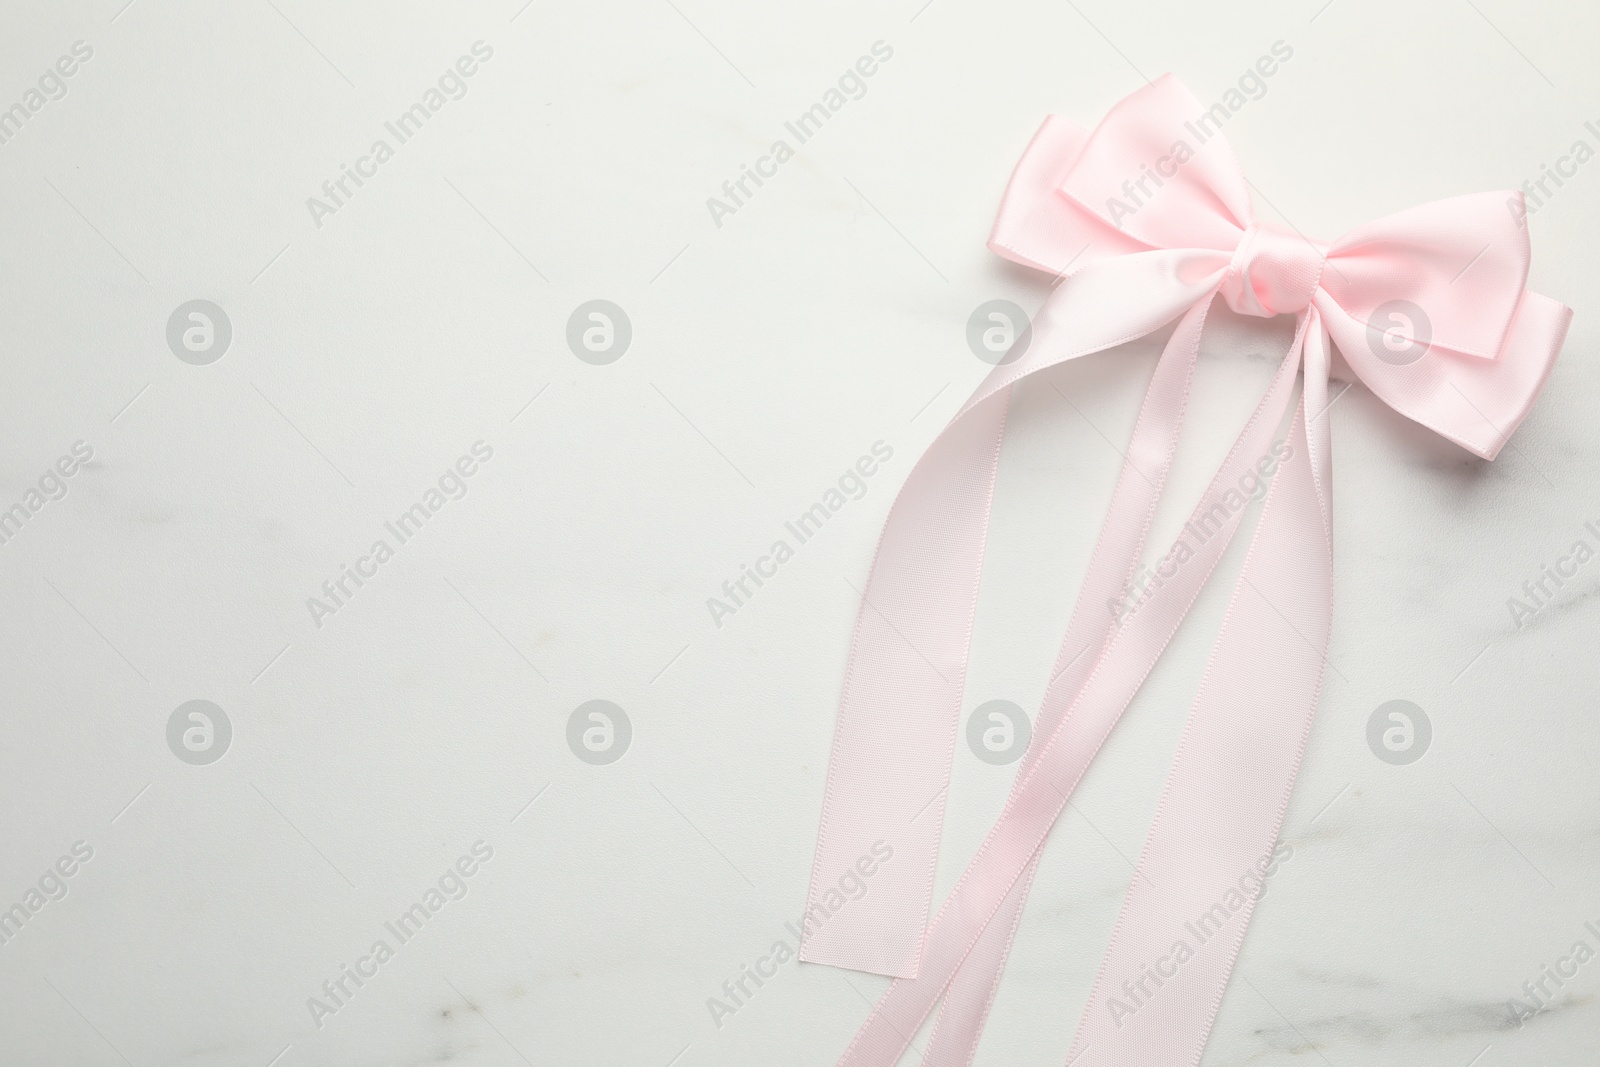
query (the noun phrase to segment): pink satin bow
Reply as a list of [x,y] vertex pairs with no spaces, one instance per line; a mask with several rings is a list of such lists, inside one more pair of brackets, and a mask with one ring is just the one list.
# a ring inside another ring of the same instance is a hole
[[[1039,309],[1026,352],[995,367],[915,466],[889,514],[858,615],[830,764],[801,959],[897,977],[838,1063],[852,1067],[892,1067],[931,1012],[943,1003],[923,1064],[967,1067],[975,1051],[1046,837],[1086,768],[1168,643],[1241,523],[1244,500],[1270,478],[1258,526],[1068,1061],[1076,1067],[1167,1067],[1198,1062],[1272,855],[1317,702],[1332,623],[1331,494],[1327,386],[1333,344],[1359,380],[1397,411],[1489,460],[1523,420],[1553,366],[1572,316],[1569,308],[1525,289],[1530,254],[1519,192],[1466,195],[1401,211],[1325,245],[1253,216],[1247,184],[1214,122],[1181,84],[1167,75],[1123,99],[1091,133],[1058,116],[1044,122],[1012,175],[989,246],[1002,256],[1067,278]],[[1030,374],[1153,332],[1179,320],[1155,369],[1098,542],[1005,810],[930,925],[927,919],[1001,438],[1012,384]],[[1132,582],[1177,444],[1206,313],[1217,295],[1244,315],[1297,315],[1296,336],[1266,393],[1175,542],[1136,592]],[[885,855],[859,899],[841,900],[863,857]],[[1303,386],[1286,438],[1277,439],[1303,365]]]

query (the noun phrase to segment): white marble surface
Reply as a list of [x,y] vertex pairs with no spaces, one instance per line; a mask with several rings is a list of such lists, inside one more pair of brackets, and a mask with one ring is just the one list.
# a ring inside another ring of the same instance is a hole
[[[1094,119],[1145,76],[1174,70],[1203,98],[1219,96],[1278,39],[1295,55],[1226,129],[1269,215],[1321,236],[1422,200],[1532,180],[1580,139],[1600,148],[1599,15],[1576,0],[1191,4],[895,2],[744,5],[716,0],[435,4],[77,0],[10,7],[0,38],[0,107],[20,100],[80,40],[93,52],[0,150],[4,288],[0,509],[16,504],[77,441],[93,454],[0,550],[5,743],[0,746],[0,906],[42,904],[0,950],[0,1063],[156,1067],[831,1064],[885,980],[792,962],[718,1028],[706,1005],[800,913],[855,593],[896,485],[986,368],[965,347],[966,316],[989,298],[1037,307],[1046,282],[995,259],[983,244],[1007,172],[1045,113]],[[1534,216],[1534,287],[1576,307],[1576,326],[1544,397],[1501,460],[1489,466],[1400,419],[1357,386],[1335,407],[1337,610],[1332,673],[1284,834],[1295,850],[1261,904],[1203,1063],[1211,1067],[1588,1065],[1600,1061],[1600,961],[1588,962],[1520,1026],[1507,1003],[1600,927],[1595,561],[1520,631],[1506,603],[1597,522],[1600,162],[1589,162]],[[1018,398],[975,639],[968,702],[1038,699],[1159,338],[1052,373]],[[1054,835],[978,1064],[1062,1063],[1227,592],[1218,585],[1129,713]],[[1209,333],[1180,485],[1191,496],[1265,383],[1288,326],[1222,315]],[[705,602],[880,439],[893,460],[737,614],[713,626]],[[855,98],[720,227],[705,204],[879,40],[894,51]],[[940,888],[947,888],[997,810],[1012,772],[959,752]],[[609,366],[579,361],[563,339],[573,309],[598,297],[627,310],[632,345]],[[1396,767],[1367,748],[1368,716],[1394,698],[1420,705],[1434,728],[1425,757]],[[614,764],[583,763],[565,740],[574,709],[600,698],[626,709],[632,742]],[[233,338],[214,363],[181,362],[164,335],[174,309],[196,298],[222,307]],[[168,719],[191,699],[223,708],[233,733],[221,760],[191,765],[168,748]],[[481,40],[493,53],[404,145],[385,130]],[[493,454],[404,544],[386,530],[480,440]],[[315,220],[305,201],[385,137],[395,150],[334,213]],[[335,612],[314,621],[306,602],[384,538],[395,551]],[[331,1015],[307,1005],[381,939],[394,951]],[[456,894],[403,943],[387,928],[442,878]]]

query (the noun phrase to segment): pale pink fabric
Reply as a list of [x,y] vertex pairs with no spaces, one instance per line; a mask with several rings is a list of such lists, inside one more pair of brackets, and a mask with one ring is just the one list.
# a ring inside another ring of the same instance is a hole
[[[1490,460],[1526,415],[1561,349],[1571,310],[1525,289],[1529,252],[1518,192],[1462,196],[1398,213],[1325,244],[1254,217],[1247,185],[1220,134],[1205,134],[1200,104],[1170,75],[1123,99],[1092,133],[1056,116],[1046,120],[1014,170],[989,246],[1005,257],[1067,278],[1038,310],[1028,351],[994,369],[915,466],[888,517],[858,615],[838,719],[808,906],[828,919],[809,928],[800,958],[897,977],[839,1062],[852,1067],[891,1067],[933,1010],[944,1003],[924,1064],[957,1067],[971,1063],[1047,835],[1078,781],[1198,596],[1242,520],[1227,494],[1276,456],[1265,504],[1160,805],[1068,1060],[1079,1067],[1161,1067],[1198,1062],[1256,899],[1236,887],[1272,853],[1316,705],[1329,640],[1332,588],[1327,382],[1334,344],[1353,374],[1397,411]],[[1006,809],[931,924],[927,919],[1001,438],[1012,384],[1040,370],[1153,332],[1178,320],[1155,371],[1093,557]],[[1181,559],[1122,607],[1175,453],[1207,309],[1218,296],[1244,315],[1296,314],[1296,336],[1268,390],[1165,560]],[[860,897],[839,908],[837,888],[879,843],[893,848]]]

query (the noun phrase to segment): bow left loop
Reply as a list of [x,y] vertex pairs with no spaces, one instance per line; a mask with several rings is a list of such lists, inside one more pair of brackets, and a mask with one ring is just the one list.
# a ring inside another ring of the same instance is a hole
[[1156,248],[1203,248],[1231,252],[1254,220],[1248,186],[1218,123],[1177,79],[1168,73],[1136,91],[1110,109],[1060,183],[1060,193],[1129,236]]

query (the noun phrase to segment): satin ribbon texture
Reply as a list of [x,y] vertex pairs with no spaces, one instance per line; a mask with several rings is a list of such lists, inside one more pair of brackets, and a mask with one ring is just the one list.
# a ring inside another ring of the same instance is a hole
[[[1035,315],[1030,345],[996,366],[918,461],[890,510],[859,609],[834,738],[800,959],[896,977],[838,1063],[843,1067],[891,1067],[935,1008],[940,1012],[922,1062],[930,1067],[967,1067],[974,1055],[1046,838],[1088,765],[1166,647],[1238,529],[1250,498],[1265,495],[1246,558],[1068,1060],[1075,1067],[1173,1067],[1198,1063],[1271,859],[1317,703],[1329,645],[1332,605],[1329,370],[1336,349],[1351,374],[1398,413],[1491,460],[1525,417],[1551,370],[1572,317],[1569,308],[1525,289],[1530,255],[1520,192],[1468,194],[1398,212],[1326,244],[1254,215],[1248,186],[1213,117],[1170,75],[1122,99],[1092,132],[1058,116],[1045,120],[1012,174],[989,245],[997,254],[1063,278]],[[997,465],[1012,385],[1047,368],[1151,333],[1177,321],[1154,371],[1093,556],[1004,811],[931,922],[928,916]],[[1178,445],[1205,316],[1217,298],[1245,316],[1296,315],[1295,336],[1267,391],[1174,543],[1143,571],[1147,535]]]

